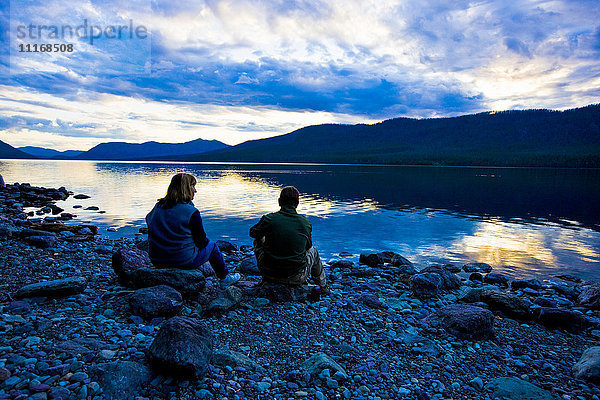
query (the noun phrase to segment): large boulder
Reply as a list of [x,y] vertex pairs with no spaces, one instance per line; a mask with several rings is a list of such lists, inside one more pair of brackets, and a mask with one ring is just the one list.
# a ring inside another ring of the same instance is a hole
[[509,279],[506,275],[499,273],[491,272],[487,274],[484,277],[483,281],[486,283],[505,287],[508,286],[509,280]]
[[311,292],[308,285],[290,285],[270,283],[263,283],[263,284],[254,289],[251,290],[249,294],[257,297],[266,298],[274,302],[301,302],[306,301],[309,297]]
[[60,297],[69,296],[82,293],[87,286],[87,280],[83,277],[71,277],[62,279],[40,282],[24,286],[17,291],[16,298],[35,297]]
[[558,400],[557,396],[526,381],[512,377],[503,377],[499,378],[493,379],[484,387],[486,391],[490,392],[491,398],[499,398],[513,400]]
[[364,264],[372,268],[375,268],[383,266],[384,262],[384,258],[379,254],[374,254],[376,253],[371,254],[363,253],[359,255],[359,263]]
[[474,262],[476,263],[470,263],[463,265],[463,270],[466,272],[470,273],[472,272],[487,273],[491,272],[493,268],[488,264],[484,263],[480,263]]
[[240,248],[236,245],[226,241],[222,240],[217,240],[216,243],[220,251],[224,253],[229,253],[238,252]]
[[442,289],[443,285],[443,281],[439,274],[433,273],[420,273],[412,276],[409,280],[409,284],[412,291],[415,296],[419,298],[424,298],[437,297],[440,293]]
[[472,340],[484,340],[494,338],[495,336],[493,328],[494,315],[488,310],[479,307],[468,305],[455,304],[440,308],[430,315],[427,319],[428,324],[432,327],[441,328],[445,330],[449,333],[461,339]]
[[439,275],[442,279],[442,290],[454,290],[459,289],[462,285],[460,278],[454,274],[443,267],[438,265],[432,265],[420,271],[422,273],[434,273]]
[[112,267],[117,275],[119,282],[125,286],[131,286],[134,274],[137,270],[151,267],[152,263],[147,252],[139,249],[121,248],[114,253],[112,257]]
[[153,378],[152,372],[146,365],[130,361],[116,361],[109,363],[101,363],[90,367],[89,372],[90,377],[99,384],[102,390],[103,397],[107,399],[118,400],[127,400],[135,398],[140,392],[142,385],[149,383]]
[[183,302],[181,294],[171,287],[164,285],[157,286],[139,289],[134,292],[129,299],[129,303],[133,314],[147,319],[151,319],[157,317],[170,317],[179,313],[183,306]]
[[577,298],[577,302],[583,306],[596,310],[600,310],[600,286],[596,285],[590,285],[588,286],[584,286],[582,291],[579,294]]
[[213,344],[212,333],[200,320],[184,317],[172,317],[162,325],[148,351],[153,367],[158,371],[173,376],[193,376],[200,377],[206,374],[212,356]]
[[550,329],[563,329],[573,333],[579,333],[586,329],[592,325],[591,321],[583,314],[579,312],[556,308],[546,307],[542,307],[534,311],[537,322]]
[[539,280],[535,279],[516,279],[512,281],[510,285],[513,290],[528,288],[532,289],[537,290],[542,288],[542,284]]
[[206,283],[205,277],[201,271],[197,270],[186,270],[173,268],[167,269],[142,268],[136,270],[133,274],[133,281],[134,287],[139,288],[162,285],[170,286],[185,296],[192,296],[196,295],[204,290]]
[[595,346],[585,350],[580,359],[574,366],[572,370],[573,374],[576,378],[591,381],[596,383],[600,382],[600,346]]
[[524,320],[528,320],[532,318],[531,307],[531,303],[526,300],[509,293],[490,290],[491,291],[484,291],[481,295],[481,300],[489,306],[493,310],[502,312],[506,317]]
[[209,304],[205,312],[210,315],[217,314],[222,314],[231,310],[235,308],[240,302],[242,298],[243,293],[241,289],[234,286],[230,286],[224,291],[215,299]]
[[255,256],[250,256],[245,258],[240,261],[239,268],[240,272],[246,275],[260,275],[260,272],[257,265],[257,261]]
[[325,353],[320,352],[315,354],[301,364],[301,368],[312,375],[314,377],[318,376],[324,369],[329,369],[331,376],[338,372],[347,378],[348,376],[344,368],[334,360]]
[[36,247],[41,248],[48,248],[54,246],[54,245],[56,241],[56,237],[54,236],[49,236],[46,235],[42,236],[29,236],[25,238],[25,241],[30,244]]

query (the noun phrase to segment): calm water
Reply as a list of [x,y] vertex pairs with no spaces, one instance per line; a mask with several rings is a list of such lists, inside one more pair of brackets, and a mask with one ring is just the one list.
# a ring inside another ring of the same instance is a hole
[[[91,199],[77,200],[71,197],[59,206],[78,215],[77,222],[90,222],[101,227],[102,234],[109,236],[135,235],[157,198],[162,197],[173,173],[190,172],[198,178],[195,204],[200,210],[210,239],[231,241],[239,245],[252,244],[247,231],[264,213],[276,211],[279,191],[285,185],[296,185],[302,194],[299,212],[308,215],[313,225],[313,241],[326,261],[343,252],[353,253],[356,260],[361,252],[391,250],[402,254],[421,267],[438,262],[485,262],[512,275],[546,277],[566,273],[589,279],[600,279],[600,170],[579,170],[365,166],[147,163],[119,162],[0,160],[0,172],[8,183],[27,182],[37,186],[54,187],[64,186],[71,191],[90,195]],[[106,214],[72,208],[76,204],[84,206],[98,205]],[[117,228],[117,233],[105,232],[108,227]]]

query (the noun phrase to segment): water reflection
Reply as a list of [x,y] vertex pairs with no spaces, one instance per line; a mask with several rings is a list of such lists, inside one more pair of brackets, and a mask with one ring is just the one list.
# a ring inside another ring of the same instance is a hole
[[[265,165],[129,163],[75,161],[55,161],[12,160],[0,162],[0,171],[8,182],[29,182],[34,185],[51,187],[66,186],[69,190],[90,195],[91,199],[77,200],[71,197],[60,206],[79,215],[79,220],[118,229],[117,235],[133,235],[144,222],[144,217],[158,198],[163,196],[172,175],[178,172],[190,172],[198,178],[195,204],[201,211],[210,238],[230,240],[240,244],[250,244],[248,228],[264,214],[276,210],[279,191],[284,185],[296,185],[302,192],[300,212],[310,216],[314,229],[314,240],[326,260],[343,250],[357,255],[362,251],[394,250],[423,266],[433,262],[487,262],[510,273],[546,276],[557,273],[571,273],[587,278],[600,278],[600,184],[600,171],[539,170],[460,168]],[[76,205],[97,206],[107,213],[72,208]]]

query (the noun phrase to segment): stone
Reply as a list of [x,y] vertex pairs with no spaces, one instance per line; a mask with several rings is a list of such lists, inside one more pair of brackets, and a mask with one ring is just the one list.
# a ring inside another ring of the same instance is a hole
[[507,293],[491,290],[486,290],[481,295],[481,300],[489,306],[493,310],[502,312],[506,317],[524,320],[531,320],[532,314],[530,310],[531,306],[530,302],[526,300],[509,293]]
[[392,257],[391,262],[394,267],[401,270],[400,271],[401,273],[410,274],[414,274],[418,272],[410,261],[404,257],[398,254],[394,254]]
[[451,264],[446,264],[442,267],[445,267],[443,268],[453,273],[458,273],[462,271],[462,270],[459,266],[449,263]]
[[49,399],[54,400],[68,400],[71,393],[70,390],[64,387],[52,387],[48,392],[47,394]]
[[157,317],[170,317],[178,314],[181,310],[183,306],[183,300],[181,294],[171,287],[166,285],[159,285],[157,286],[139,289],[134,292],[129,299],[129,303],[133,314],[138,315],[146,319],[151,319]]
[[25,228],[27,229],[23,229],[20,233],[21,238],[25,238],[33,236],[55,236],[55,233],[39,229],[35,229]]
[[512,281],[510,285],[513,290],[523,289],[528,288],[537,290],[542,288],[542,285],[540,281],[536,279],[516,279]]
[[48,248],[53,246],[56,242],[56,237],[54,236],[28,236],[28,237],[24,239],[30,244],[40,248]]
[[212,361],[213,365],[224,367],[225,366],[229,366],[233,368],[240,367],[250,371],[257,371],[261,372],[264,371],[264,368],[244,354],[242,353],[230,350],[215,350],[212,357]]
[[17,291],[16,297],[20,298],[31,297],[61,297],[75,295],[83,292],[87,286],[87,280],[83,277],[71,277],[62,279],[40,282],[24,286]]
[[240,272],[246,275],[260,275],[260,272],[258,268],[257,263],[255,256],[250,256],[245,258],[240,261],[239,268]]
[[533,303],[542,307],[544,307],[557,308],[558,306],[557,302],[550,298],[546,297],[538,297],[533,300]]
[[166,269],[142,268],[136,270],[133,274],[133,279],[134,287],[139,288],[161,285],[167,285],[172,287],[185,296],[193,296],[198,294],[203,291],[206,285],[206,281],[204,276],[200,270],[187,270],[172,268]]
[[536,321],[550,329],[563,329],[573,333],[580,333],[591,326],[593,325],[588,318],[583,314],[579,312],[556,308],[542,307],[534,311]]
[[600,382],[600,346],[594,346],[585,350],[577,363],[573,366],[572,371],[573,375],[577,378],[589,381],[596,383]]
[[485,340],[494,338],[495,335],[493,327],[494,317],[493,313],[485,309],[470,305],[455,304],[439,308],[426,319],[430,327],[441,328],[460,339],[473,340]]
[[104,398],[115,400],[126,400],[133,399],[139,393],[142,386],[150,382],[153,378],[152,371],[145,365],[136,362],[128,361],[116,361],[114,362],[97,364],[90,367],[89,373],[93,380],[101,387]]
[[268,283],[264,283],[254,289],[249,291],[249,295],[253,295],[257,297],[266,298],[273,302],[301,302],[305,301],[309,298],[310,292],[308,285],[291,285]]
[[168,375],[181,376],[203,376],[207,373],[212,354],[213,345],[212,332],[199,320],[186,317],[174,317],[167,320],[160,328],[148,350],[152,365],[156,370]]
[[490,396],[493,398],[503,398],[513,400],[558,400],[557,396],[526,381],[512,377],[500,377],[502,378],[491,379],[485,387],[486,391],[490,392]]
[[600,286],[594,285],[585,286],[581,292],[577,297],[577,301],[580,305],[596,310],[600,310]]
[[[147,240],[142,240],[136,244],[136,248],[140,250],[144,251],[148,253],[149,251],[149,241]],[[141,227],[140,229],[142,229]]]
[[382,267],[384,263],[384,259],[378,254],[363,254],[365,253],[359,255],[359,263],[364,264],[372,268]]
[[463,265],[463,270],[466,272],[470,273],[472,272],[487,273],[491,272],[493,268],[488,264],[484,263],[480,263],[474,262],[476,263],[470,263]]
[[370,293],[365,293],[361,295],[360,295],[358,299],[361,303],[370,308],[375,309],[385,309],[387,308],[381,301],[377,295]]
[[421,273],[414,275],[410,278],[409,283],[411,289],[414,295],[419,298],[424,298],[437,297],[440,293],[443,285],[443,281],[439,274],[433,273]]
[[330,268],[350,269],[352,268],[354,264],[352,261],[348,260],[337,260],[329,264]]
[[[135,271],[149,268],[152,264],[148,253],[140,249],[120,248],[112,255],[112,267],[117,275],[119,282],[125,286],[131,286]],[[149,286],[156,286],[154,285],[146,285]]]
[[419,273],[435,273],[439,275],[442,279],[442,290],[455,290],[461,287],[462,285],[460,278],[444,268],[438,265],[432,265],[424,269]]
[[238,252],[240,248],[236,245],[226,241],[222,240],[218,240],[217,239],[216,244],[221,252],[226,253]]
[[79,194],[72,196],[76,199],[85,199],[90,198],[90,196],[83,194]]
[[479,282],[483,282],[483,276],[481,273],[477,272],[474,272],[469,275],[469,280],[475,282],[475,281]]
[[486,283],[501,286],[507,287],[509,282],[509,278],[506,275],[498,273],[492,272],[485,275],[483,281]]
[[207,307],[206,312],[208,315],[221,314],[231,310],[237,306],[240,303],[243,293],[241,289],[237,287],[233,286],[229,286],[226,290],[221,293],[220,296],[213,300]]
[[[106,349],[110,345],[93,338],[88,338],[80,337],[60,342],[55,345],[55,349],[61,352],[64,352],[71,355],[94,353],[101,349]],[[63,366],[59,364],[58,368],[59,374],[63,375],[70,370],[70,365]],[[49,371],[56,367],[50,367],[48,371]]]
[[344,379],[348,379],[348,376],[344,368],[334,360],[326,354],[322,352],[320,352],[313,355],[308,359],[301,364],[301,368],[314,377],[317,377],[323,370],[328,369],[330,373],[334,374],[338,372],[344,375]]

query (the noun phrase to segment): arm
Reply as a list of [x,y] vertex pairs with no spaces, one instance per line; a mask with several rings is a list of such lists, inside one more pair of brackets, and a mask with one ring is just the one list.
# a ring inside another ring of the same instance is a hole
[[190,219],[190,227],[192,234],[193,239],[195,243],[198,248],[202,249],[207,246],[209,240],[204,230],[201,217],[199,211],[195,211],[192,215]]
[[250,228],[249,235],[253,238],[259,238],[265,236],[268,224],[264,216],[263,216],[257,224]]

